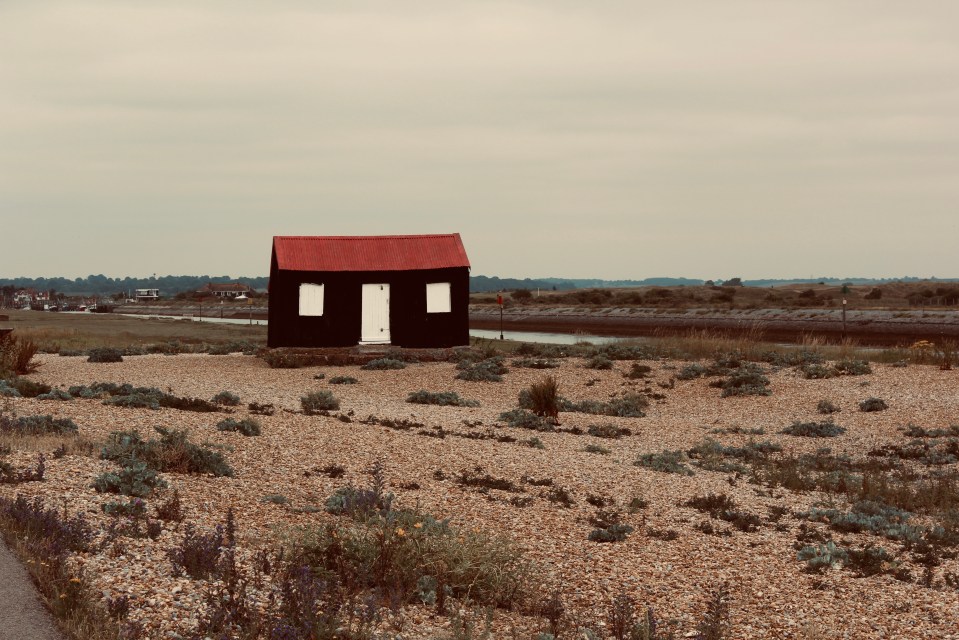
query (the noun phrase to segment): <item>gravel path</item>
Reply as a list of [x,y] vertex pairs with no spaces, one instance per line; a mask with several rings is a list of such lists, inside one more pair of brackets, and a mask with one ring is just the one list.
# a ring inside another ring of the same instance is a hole
[[63,640],[64,636],[57,630],[50,614],[42,605],[28,574],[2,540],[0,538],[0,640]]
[[[624,591],[674,623],[680,637],[693,633],[710,591],[723,581],[729,586],[735,638],[959,638],[959,591],[941,584],[946,572],[959,574],[959,559],[946,557],[935,571],[940,585],[932,589],[884,575],[862,578],[839,568],[819,575],[805,573],[794,546],[804,523],[852,548],[877,543],[891,550],[898,546],[868,534],[839,534],[790,515],[832,497],[821,494],[768,489],[728,473],[698,469],[693,476],[661,473],[632,464],[641,454],[688,448],[712,436],[728,446],[769,439],[795,456],[829,446],[833,453],[860,457],[881,444],[908,442],[900,428],[911,423],[929,429],[947,429],[959,415],[959,373],[930,366],[895,367],[876,365],[874,374],[807,381],[793,369],[767,370],[773,396],[724,398],[704,379],[668,383],[683,362],[649,361],[651,379],[640,382],[623,377],[630,363],[617,362],[611,371],[587,370],[582,359],[568,359],[550,371],[569,400],[603,400],[648,386],[657,397],[642,419],[562,413],[565,430],[607,424],[630,429],[632,434],[613,441],[584,434],[532,432],[503,426],[498,414],[517,405],[517,395],[544,372],[513,367],[500,383],[471,383],[456,379],[453,363],[414,364],[401,371],[367,371],[355,366],[272,370],[255,357],[194,355],[129,357],[117,364],[86,363],[85,358],[42,355],[40,372],[30,377],[59,386],[107,381],[153,386],[184,396],[208,398],[225,389],[243,398],[233,417],[247,417],[246,402],[275,403],[276,415],[259,417],[264,434],[247,438],[215,427],[226,415],[113,407],[96,400],[49,401],[16,398],[11,403],[19,415],[46,414],[74,419],[83,439],[100,443],[114,430],[138,429],[148,436],[155,426],[190,430],[192,440],[221,446],[237,475],[233,478],[163,474],[170,487],[149,500],[151,510],[178,489],[187,521],[206,532],[222,522],[228,506],[236,513],[243,558],[274,544],[282,533],[298,526],[319,526],[334,519],[322,509],[327,497],[349,482],[365,486],[370,465],[381,459],[397,505],[452,519],[455,526],[508,536],[544,571],[537,588],[545,595],[560,589],[569,608],[584,612],[583,623],[603,621],[611,598]],[[165,524],[158,539],[123,537],[77,559],[96,593],[131,598],[131,618],[145,626],[146,637],[189,634],[203,610],[203,582],[173,576],[166,551],[183,540],[185,524]],[[90,487],[96,476],[117,466],[76,446],[67,456],[47,459],[45,482],[0,486],[0,495],[40,496],[105,528],[110,523],[101,506],[117,497],[97,493]],[[724,492],[763,522],[757,531],[733,531],[727,523],[712,521],[721,536],[700,529],[710,518],[681,503],[693,496]],[[599,544],[587,541],[598,497],[623,510],[633,497],[643,497],[650,506],[624,518],[637,530],[621,543]],[[821,421],[815,405],[827,398],[843,409],[835,418],[847,433],[827,440],[782,435],[781,430],[794,421]],[[315,390],[330,390],[340,399],[343,418],[299,414],[299,397]],[[437,638],[430,625],[449,624],[421,606],[405,608],[403,638]],[[518,492],[480,491],[455,482],[458,472],[478,468],[518,485]],[[407,404],[407,394],[419,390],[454,391],[479,407],[444,407]],[[534,638],[540,630],[497,610],[495,637]],[[50,454],[56,441],[17,449],[5,458],[18,469],[36,464],[38,450]],[[574,503],[567,508],[549,499],[549,490],[526,479],[548,479],[571,494]],[[424,424],[405,431],[363,421],[369,415]],[[871,395],[885,399],[891,408],[874,414],[858,411],[858,403]],[[334,479],[317,470],[341,464],[346,475]],[[357,385],[329,385],[330,377],[355,376]],[[904,552],[901,559],[916,577],[924,570]],[[766,517],[771,506],[787,509],[778,524]],[[512,436],[515,442],[457,436]],[[608,448],[609,455],[586,452],[587,444]],[[524,443],[536,435],[544,449]],[[764,429],[764,435],[750,436],[748,429]],[[284,496],[281,504],[266,498]]]

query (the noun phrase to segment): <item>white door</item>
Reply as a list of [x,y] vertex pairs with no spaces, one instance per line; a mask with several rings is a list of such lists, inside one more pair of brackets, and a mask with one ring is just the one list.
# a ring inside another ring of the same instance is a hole
[[389,309],[389,284],[362,284],[362,311],[361,344],[377,344],[390,343]]

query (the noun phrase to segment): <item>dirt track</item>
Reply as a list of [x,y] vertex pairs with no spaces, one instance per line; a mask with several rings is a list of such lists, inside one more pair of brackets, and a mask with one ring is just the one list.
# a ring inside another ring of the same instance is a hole
[[[580,331],[595,334],[627,337],[683,334],[693,330],[721,331],[732,335],[745,334],[776,342],[794,342],[811,335],[837,343],[847,336],[861,344],[883,346],[908,345],[922,339],[937,342],[944,340],[959,340],[959,313],[950,310],[931,313],[858,310],[848,312],[844,328],[841,310],[832,309],[795,311],[774,309],[729,311],[697,310],[662,312],[652,309],[589,309],[568,308],[515,308],[503,310],[503,328],[513,331],[539,331],[569,333]],[[501,326],[498,308],[476,306],[470,309],[470,327],[478,329],[497,329]]]

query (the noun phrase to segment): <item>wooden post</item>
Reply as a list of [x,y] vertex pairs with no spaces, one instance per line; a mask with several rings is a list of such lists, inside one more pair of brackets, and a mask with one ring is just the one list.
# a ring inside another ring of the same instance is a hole
[[846,338],[846,310],[847,300],[844,298],[842,301],[842,339],[845,340]]

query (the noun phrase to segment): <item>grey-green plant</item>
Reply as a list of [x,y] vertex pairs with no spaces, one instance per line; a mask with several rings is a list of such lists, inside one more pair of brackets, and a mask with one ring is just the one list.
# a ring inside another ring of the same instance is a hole
[[640,455],[634,464],[641,467],[656,471],[667,473],[672,473],[681,475],[692,476],[694,472],[685,465],[686,457],[682,451],[676,450],[665,450],[658,453],[648,453]]

